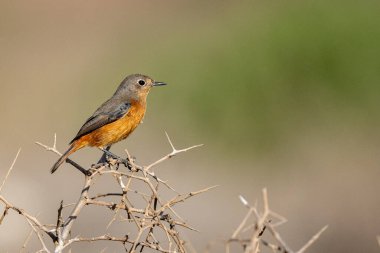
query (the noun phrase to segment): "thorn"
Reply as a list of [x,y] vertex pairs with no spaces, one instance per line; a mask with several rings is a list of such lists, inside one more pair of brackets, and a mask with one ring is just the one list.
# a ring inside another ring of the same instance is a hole
[[166,136],[171,147],[173,151],[173,152],[177,151],[172,142],[167,132],[165,131]]
[[54,133],[54,139],[53,148],[56,149],[56,145],[57,135],[58,134]]
[[248,202],[243,196],[239,195],[239,198],[243,205],[247,207],[249,207],[249,203]]

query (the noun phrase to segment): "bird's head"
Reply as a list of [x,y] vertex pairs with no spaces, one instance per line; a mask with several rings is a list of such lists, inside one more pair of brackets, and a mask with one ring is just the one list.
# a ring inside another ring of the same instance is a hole
[[152,87],[166,85],[166,83],[162,82],[155,81],[151,78],[148,76],[140,74],[133,74],[126,77],[119,86],[115,93],[115,95],[122,96],[120,97],[136,100],[145,100],[147,95]]

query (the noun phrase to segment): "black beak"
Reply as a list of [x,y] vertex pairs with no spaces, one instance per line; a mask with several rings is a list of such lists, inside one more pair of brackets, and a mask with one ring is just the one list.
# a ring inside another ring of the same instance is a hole
[[168,85],[166,83],[162,82],[156,82],[156,80],[153,84],[153,86],[159,86]]

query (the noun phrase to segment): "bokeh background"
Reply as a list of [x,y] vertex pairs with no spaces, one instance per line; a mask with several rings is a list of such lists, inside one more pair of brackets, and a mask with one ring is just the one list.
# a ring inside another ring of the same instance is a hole
[[[39,216],[45,223],[54,223],[60,199],[68,203],[76,200],[82,181],[80,175],[67,165],[51,176],[48,170],[58,157],[35,146],[34,141],[52,144],[54,132],[58,137],[58,147],[62,152],[84,121],[101,103],[111,95],[121,80],[129,73],[145,73],[170,85],[152,91],[149,98],[149,107],[144,122],[129,139],[114,146],[113,151],[121,155],[126,147],[143,164],[149,163],[170,151],[164,132],[168,132],[178,148],[204,142],[204,147],[182,155],[160,166],[156,172],[180,191],[185,192],[216,184],[218,188],[183,204],[179,211],[201,233],[185,232],[187,236],[199,253],[210,243],[228,238],[246,211],[237,198],[240,193],[253,203],[261,198],[261,188],[267,187],[272,208],[290,220],[279,230],[292,249],[297,249],[325,224],[330,227],[308,252],[380,252],[375,238],[380,232],[380,132],[380,2],[371,0],[355,1],[334,0],[330,1],[173,1],[48,1],[44,0],[16,1],[2,0],[0,4],[0,177],[4,176],[19,147],[23,148],[18,161],[2,193],[12,202]],[[22,218],[15,214],[8,217],[0,228],[0,252],[18,252],[30,229]],[[92,163],[101,155],[97,149],[84,149],[72,157],[86,166]],[[83,233],[96,230],[99,219],[86,215],[74,231]],[[101,251],[89,244],[75,249],[80,252]],[[105,242],[106,252],[118,252]],[[37,250],[37,244],[31,243],[30,251]]]

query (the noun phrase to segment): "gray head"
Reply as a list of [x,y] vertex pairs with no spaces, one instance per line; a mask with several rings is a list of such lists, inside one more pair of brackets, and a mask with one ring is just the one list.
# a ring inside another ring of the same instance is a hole
[[114,95],[119,96],[130,99],[137,100],[145,99],[149,92],[152,87],[166,85],[166,83],[154,81],[153,79],[148,76],[140,74],[133,74],[128,76],[121,82]]

